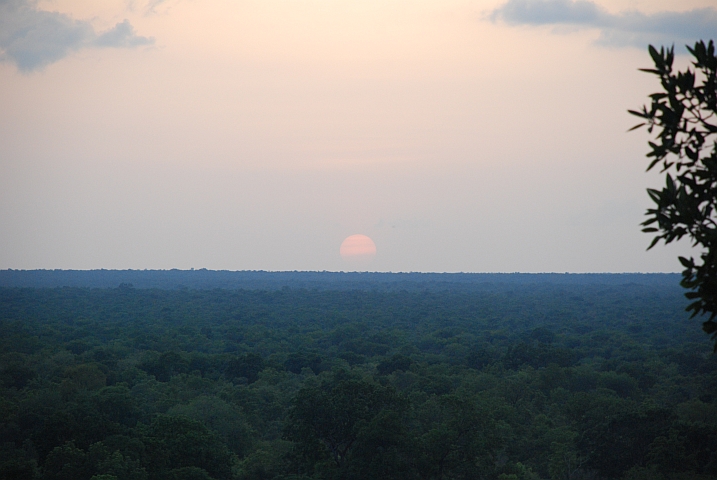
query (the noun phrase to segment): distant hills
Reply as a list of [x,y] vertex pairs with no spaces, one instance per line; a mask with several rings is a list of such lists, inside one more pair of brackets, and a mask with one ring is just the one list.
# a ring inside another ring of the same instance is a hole
[[289,271],[279,272],[261,271],[191,270],[14,270],[0,270],[0,287],[22,287],[45,288],[68,287],[96,288],[187,289],[203,290],[212,289],[277,290],[282,288],[320,290],[440,290],[448,289],[479,290],[503,289],[521,285],[629,285],[679,286],[681,275],[674,273],[616,273],[431,273],[330,272],[326,271]]

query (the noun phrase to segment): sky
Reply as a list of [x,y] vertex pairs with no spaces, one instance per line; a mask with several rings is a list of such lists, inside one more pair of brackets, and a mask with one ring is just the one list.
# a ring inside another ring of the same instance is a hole
[[683,46],[717,33],[717,2],[713,0],[93,0],[0,0],[0,269],[105,269],[353,270],[338,253],[343,239],[357,233],[373,238],[378,253],[363,269],[375,271],[479,272],[680,272],[677,255],[696,255],[687,242],[645,250],[652,238],[639,229],[650,202],[644,189],[662,184],[659,173],[646,173],[647,131],[626,132],[636,121],[626,110],[640,108],[659,87],[654,78],[636,69],[651,66],[646,45],[676,45],[679,67],[689,62]]

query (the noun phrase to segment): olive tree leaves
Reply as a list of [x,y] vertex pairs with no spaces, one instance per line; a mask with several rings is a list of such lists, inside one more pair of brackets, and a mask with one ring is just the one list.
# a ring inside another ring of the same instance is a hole
[[707,45],[703,40],[687,48],[692,56],[692,68],[673,72],[674,48],[658,50],[650,45],[649,50],[655,68],[640,70],[659,76],[663,91],[650,95],[651,104],[628,112],[645,120],[630,130],[646,126],[649,133],[656,133],[654,140],[649,142],[650,151],[646,156],[651,159],[647,171],[658,165],[665,176],[665,185],[661,190],[648,188],[648,193],[655,205],[646,212],[647,220],[642,223],[643,232],[656,234],[648,249],[653,247],[661,240],[668,244],[685,236],[689,237],[693,245],[702,249],[699,259],[679,257],[684,268],[681,285],[690,291],[684,295],[693,302],[686,308],[694,316],[708,314],[708,319],[703,324],[703,330],[714,338],[717,352],[717,228],[717,60],[714,43],[711,39]]

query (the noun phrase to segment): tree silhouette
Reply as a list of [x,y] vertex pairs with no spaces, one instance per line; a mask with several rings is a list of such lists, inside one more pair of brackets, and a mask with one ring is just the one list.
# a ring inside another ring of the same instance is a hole
[[703,324],[704,332],[713,335],[717,352],[717,225],[717,60],[715,54],[714,41],[710,40],[708,44],[701,40],[688,49],[693,58],[691,67],[681,71],[673,71],[674,48],[656,50],[652,45],[648,49],[656,68],[640,70],[659,76],[663,90],[650,95],[651,105],[630,113],[646,120],[630,130],[647,125],[648,132],[656,132],[655,141],[649,141],[650,150],[646,157],[651,159],[647,171],[659,164],[667,182],[661,190],[648,189],[648,193],[655,205],[646,212],[648,219],[642,223],[643,232],[655,233],[650,249],[661,240],[668,244],[685,236],[689,237],[693,245],[702,249],[699,259],[678,257],[684,268],[681,285],[690,291],[685,294],[692,302],[687,308],[694,316],[708,314],[708,319]]

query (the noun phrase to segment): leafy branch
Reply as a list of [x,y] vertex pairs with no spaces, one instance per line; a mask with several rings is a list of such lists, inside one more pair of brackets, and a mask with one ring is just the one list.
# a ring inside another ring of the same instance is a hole
[[692,301],[687,308],[695,316],[708,314],[708,319],[703,324],[703,331],[712,335],[717,349],[717,228],[717,60],[714,43],[711,39],[708,44],[701,40],[688,49],[692,57],[692,67],[682,71],[673,71],[674,47],[669,49],[648,47],[655,68],[639,70],[659,76],[663,91],[649,95],[652,104],[639,110],[627,110],[644,121],[629,130],[646,126],[649,133],[656,133],[654,141],[648,142],[650,150],[647,156],[650,160],[648,171],[659,165],[665,176],[665,186],[661,189],[648,189],[648,194],[655,205],[646,212],[647,219],[642,224],[643,232],[656,234],[648,248],[653,248],[661,239],[666,245],[687,236],[694,246],[702,249],[699,259],[678,257],[684,268],[681,285],[689,291],[684,295]]

